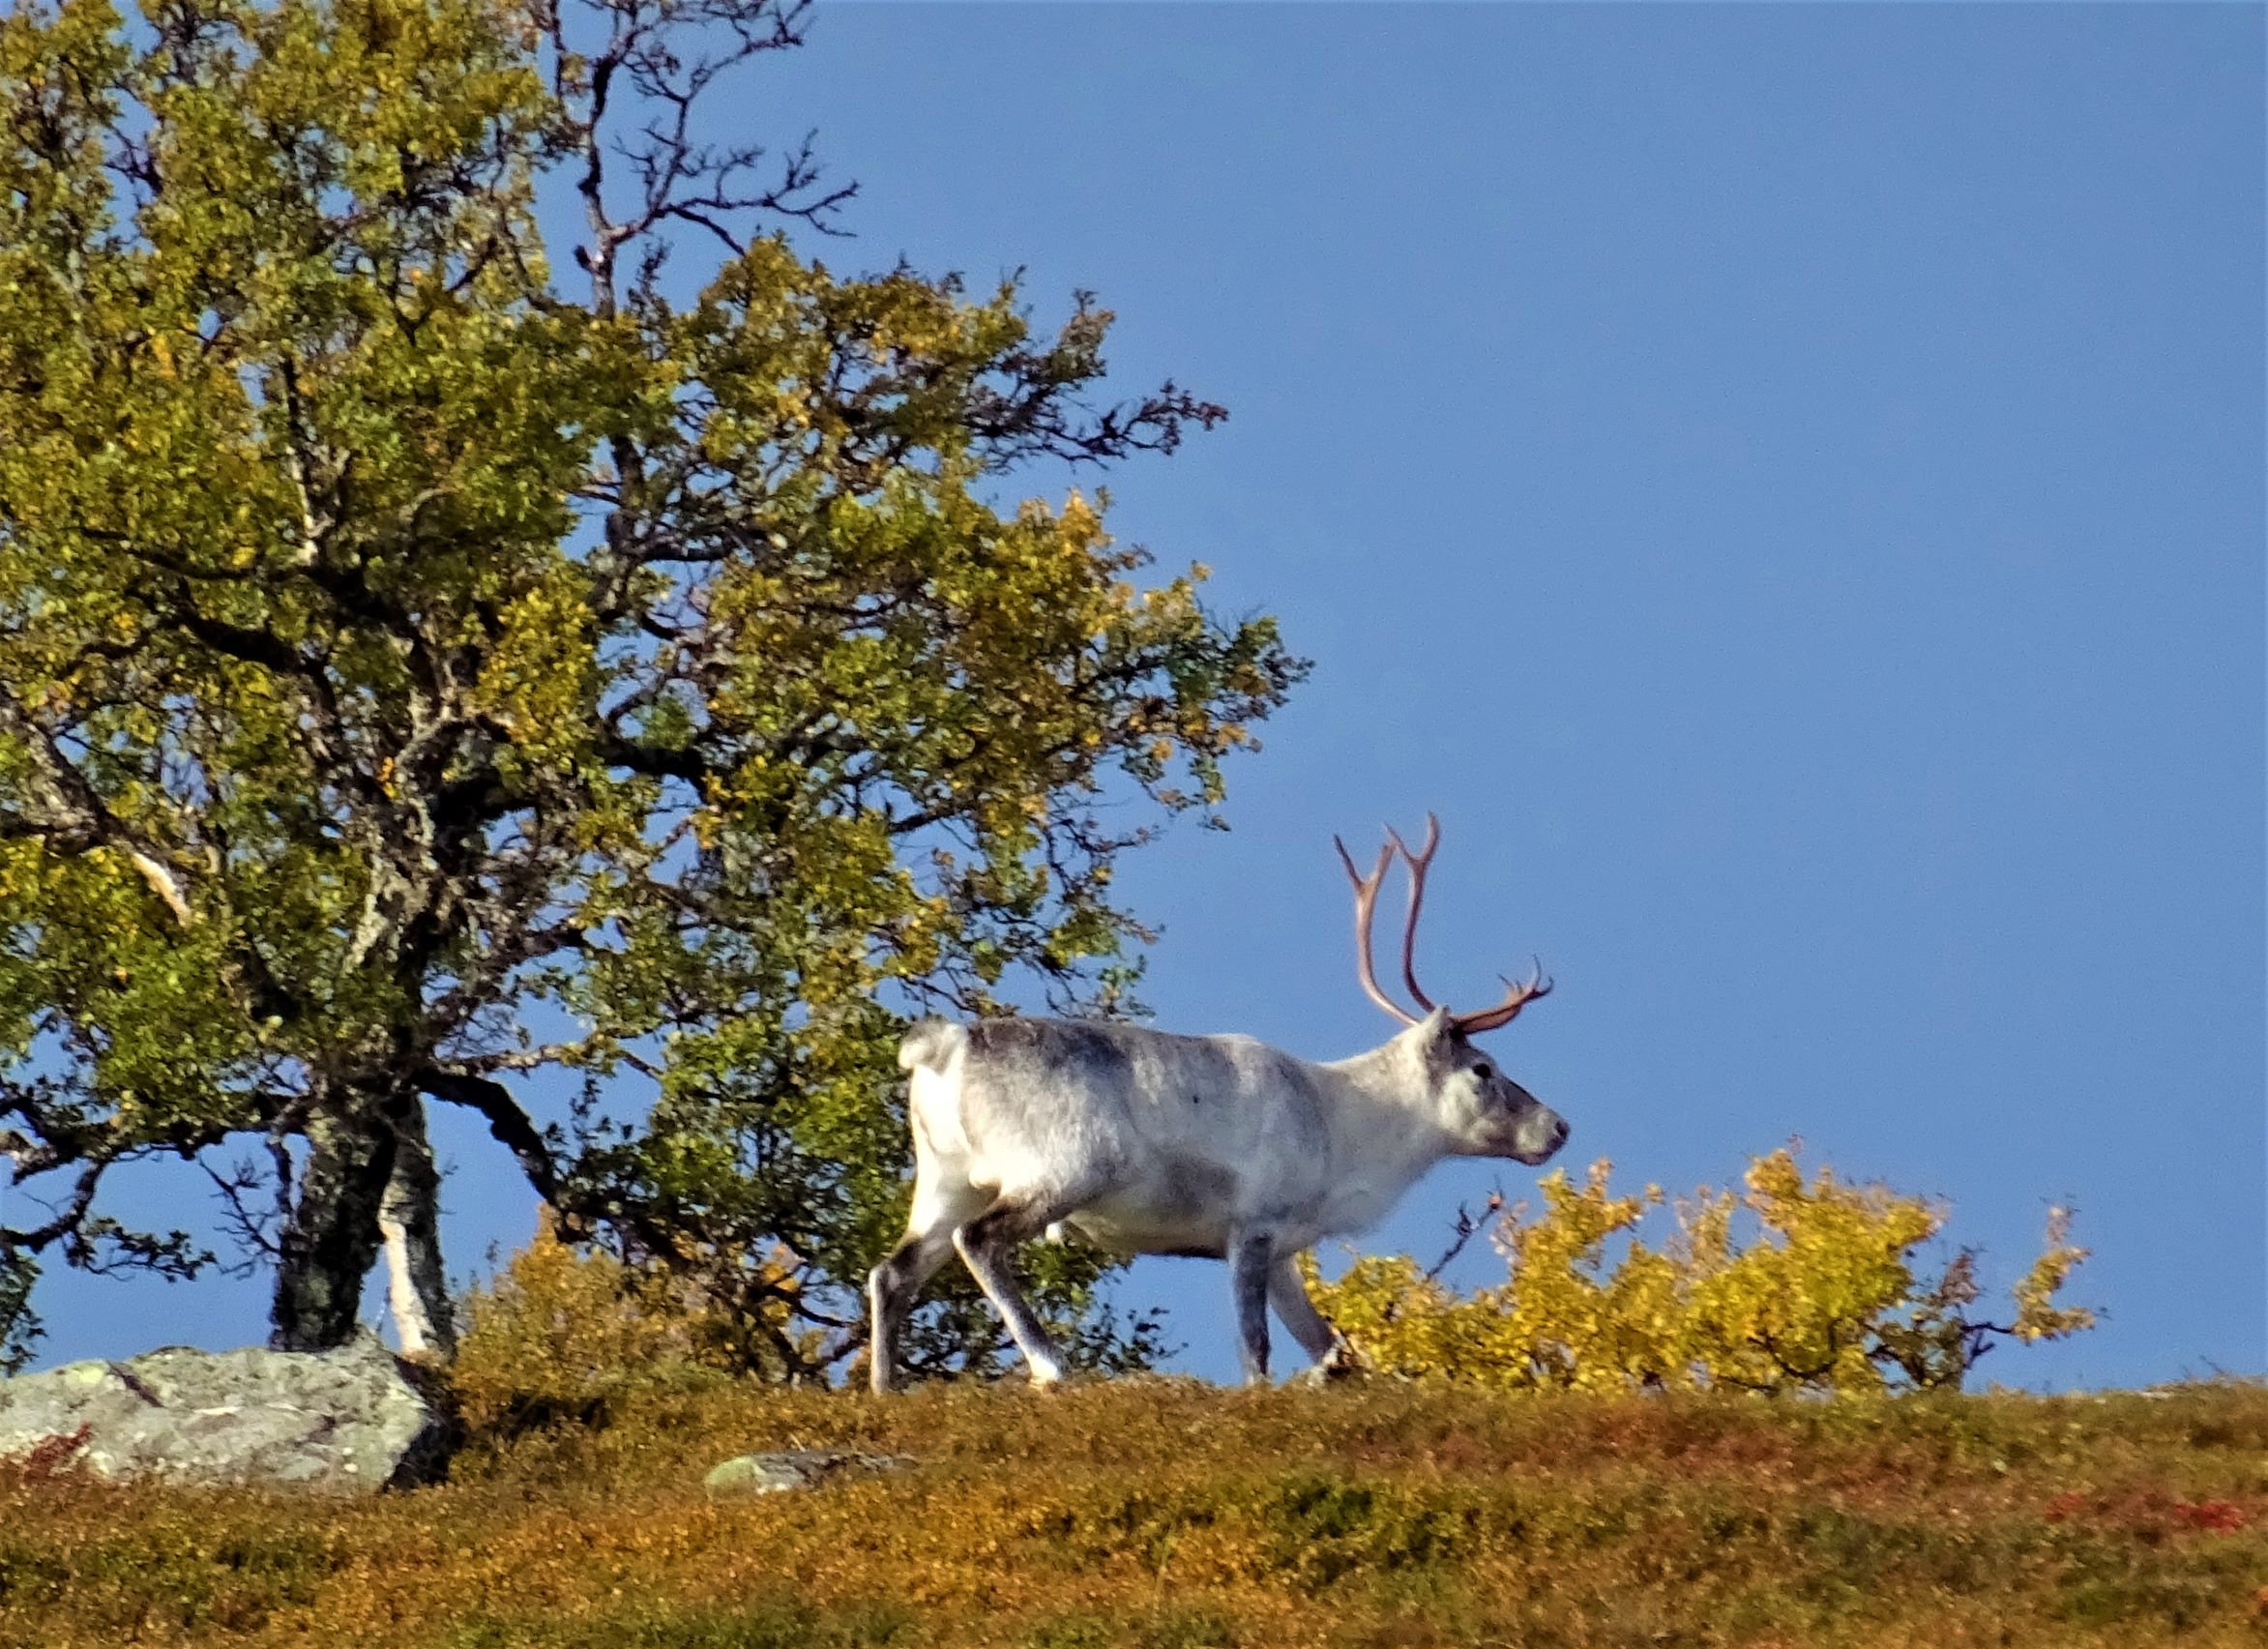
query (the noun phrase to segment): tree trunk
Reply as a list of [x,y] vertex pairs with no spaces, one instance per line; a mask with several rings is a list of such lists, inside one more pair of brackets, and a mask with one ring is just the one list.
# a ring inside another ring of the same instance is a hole
[[355,1334],[364,1283],[377,1257],[381,1242],[380,1214],[395,1166],[397,1131],[376,1095],[342,1094],[311,1110],[303,1129],[308,1150],[291,1217],[282,1235],[272,1311],[271,1345],[281,1350],[328,1350],[346,1343]]
[[413,1102],[398,1132],[393,1170],[380,1208],[379,1221],[389,1269],[389,1304],[402,1353],[411,1356],[454,1357],[457,1343],[456,1325],[447,1290],[438,1227],[439,1176],[427,1134],[423,1105]]

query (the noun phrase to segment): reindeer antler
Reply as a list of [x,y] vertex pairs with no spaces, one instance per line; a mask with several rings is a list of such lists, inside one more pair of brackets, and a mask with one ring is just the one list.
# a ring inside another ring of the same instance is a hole
[[1468,1014],[1453,1016],[1453,1021],[1460,1031],[1469,1036],[1500,1027],[1514,1019],[1528,1002],[1549,993],[1554,983],[1542,972],[1540,958],[1536,958],[1536,972],[1526,984],[1517,984],[1499,975],[1507,989],[1507,995],[1496,1007]]
[[1376,982],[1372,957],[1371,928],[1377,896],[1395,853],[1391,844],[1381,848],[1374,870],[1367,879],[1358,870],[1342,840],[1335,835],[1334,842],[1348,876],[1355,888],[1355,919],[1359,979],[1370,997],[1389,1014],[1408,1024],[1418,1023],[1420,1019],[1395,1003]]
[[1413,853],[1392,826],[1386,827],[1390,847],[1399,853],[1410,869],[1410,884],[1401,955],[1403,981],[1410,996],[1424,1009],[1430,1013],[1435,1005],[1423,991],[1414,974],[1414,943],[1424,897],[1427,872],[1440,843],[1437,816],[1429,810],[1426,842],[1422,853]]
[[[1421,988],[1414,970],[1414,947],[1428,871],[1439,845],[1438,818],[1429,811],[1424,848],[1414,852],[1391,826],[1387,826],[1387,841],[1370,877],[1362,876],[1340,838],[1333,839],[1356,894],[1356,923],[1360,981],[1373,1001],[1406,1024],[1420,1022],[1385,993],[1375,981],[1370,937],[1376,898],[1385,874],[1397,853],[1407,863],[1411,880],[1401,952],[1402,981],[1411,998],[1428,1013],[1437,1006]],[[1527,1003],[1549,992],[1553,983],[1544,975],[1539,959],[1533,977],[1523,985],[1506,979],[1507,996],[1493,1008],[1449,1016],[1453,1029],[1467,1036],[1498,1028],[1514,1019]]]

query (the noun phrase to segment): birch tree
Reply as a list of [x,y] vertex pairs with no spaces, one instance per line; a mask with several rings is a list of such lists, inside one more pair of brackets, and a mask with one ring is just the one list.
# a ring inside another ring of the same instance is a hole
[[[1117,1001],[1143,929],[1109,895],[1114,862],[1173,812],[1217,816],[1222,766],[1301,674],[1266,617],[1228,622],[1107,532],[1103,498],[1063,479],[1210,427],[1222,411],[1173,385],[1122,400],[1100,395],[1108,313],[1082,294],[1051,334],[1037,332],[1014,284],[982,294],[902,268],[852,279],[810,257],[849,201],[810,154],[710,145],[700,111],[721,85],[802,38],[792,0],[143,0],[20,4],[0,25],[0,1124],[13,1188],[0,1217],[0,1306],[24,1333],[22,1288],[38,1259],[191,1275],[213,1257],[188,1233],[136,1227],[104,1193],[122,1163],[165,1157],[209,1175],[241,1237],[275,1267],[274,1342],[323,1348],[352,1333],[366,1278],[391,1243],[404,1329],[445,1352],[452,1336],[427,1107],[468,1108],[572,1236],[687,1270],[739,1314],[752,1364],[809,1377],[857,1349],[844,1289],[898,1219],[902,1128],[889,1054],[901,1013],[928,1004],[983,1013],[1010,986],[1082,1011]],[[981,1318],[946,1299],[928,1316],[937,1358],[985,1355]],[[1094,1265],[1058,1255],[1046,1280],[1060,1313],[1086,1310]],[[574,200],[580,232],[561,250],[539,231],[539,191]],[[1018,501],[1036,464],[1060,485]]]

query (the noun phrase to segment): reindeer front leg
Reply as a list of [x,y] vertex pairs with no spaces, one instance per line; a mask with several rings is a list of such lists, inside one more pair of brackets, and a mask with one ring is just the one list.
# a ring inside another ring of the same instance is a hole
[[1292,1254],[1286,1253],[1276,1259],[1268,1278],[1268,1292],[1277,1313],[1301,1347],[1328,1373],[1341,1370],[1349,1360],[1348,1350],[1334,1325],[1313,1307]]
[[1270,1271],[1275,1258],[1273,1232],[1234,1226],[1229,1233],[1228,1257],[1245,1377],[1248,1384],[1267,1384],[1269,1377],[1270,1335],[1267,1314]]

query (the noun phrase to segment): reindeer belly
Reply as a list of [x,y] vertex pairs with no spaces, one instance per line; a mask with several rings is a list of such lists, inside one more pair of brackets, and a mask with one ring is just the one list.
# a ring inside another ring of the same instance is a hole
[[1210,1163],[1167,1159],[1135,1183],[1112,1190],[1066,1217],[1060,1223],[1083,1241],[1110,1251],[1220,1257],[1225,1252],[1228,1222],[1238,1201],[1239,1186],[1236,1174]]

